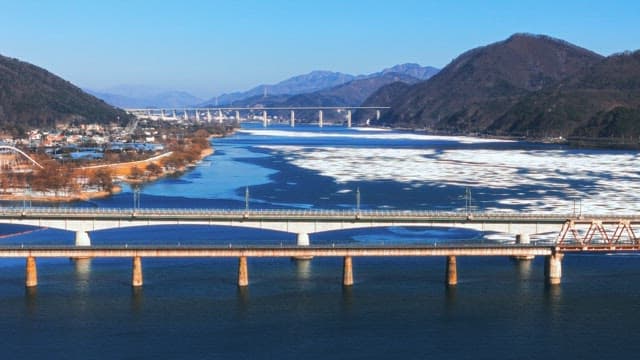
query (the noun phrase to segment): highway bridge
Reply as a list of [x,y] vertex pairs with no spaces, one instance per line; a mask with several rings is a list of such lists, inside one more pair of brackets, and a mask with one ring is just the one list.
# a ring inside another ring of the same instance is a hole
[[232,121],[239,123],[244,120],[251,120],[246,116],[241,118],[241,113],[248,114],[258,114],[265,128],[270,123],[268,113],[278,111],[278,112],[289,111],[289,117],[288,121],[291,127],[295,127],[296,121],[296,111],[317,111],[317,123],[319,127],[323,127],[324,123],[324,111],[337,111],[345,113],[345,122],[347,127],[352,127],[352,112],[356,110],[370,110],[375,112],[375,119],[379,121],[381,111],[390,108],[385,106],[302,106],[300,107],[224,107],[202,108],[147,108],[125,109],[128,113],[133,115],[139,119],[145,119],[169,121],[189,121],[213,123],[223,123],[226,121]]

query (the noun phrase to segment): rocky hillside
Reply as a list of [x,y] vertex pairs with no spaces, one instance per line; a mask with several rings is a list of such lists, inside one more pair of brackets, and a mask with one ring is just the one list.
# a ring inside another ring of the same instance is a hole
[[533,92],[538,91],[563,79],[586,69],[602,60],[602,56],[590,51],[557,39],[544,36],[516,34],[506,40],[471,50],[459,56],[437,74],[427,81],[416,84],[408,88],[402,88],[389,97],[390,89],[383,88],[366,100],[364,104],[389,105],[392,109],[382,114],[381,123],[386,125],[444,130],[460,132],[482,132],[492,125],[494,121],[502,116],[525,96]]
[[81,122],[95,122],[104,123],[120,121],[125,123],[128,118],[127,114],[84,92],[80,89],[67,81],[41,68],[28,63],[0,55],[0,129],[6,132],[18,134],[31,127],[52,127],[59,123],[76,121]]

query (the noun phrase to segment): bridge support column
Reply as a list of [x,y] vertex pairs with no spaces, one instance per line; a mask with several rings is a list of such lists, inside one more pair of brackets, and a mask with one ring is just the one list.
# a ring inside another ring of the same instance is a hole
[[[516,234],[516,238],[515,243],[519,245],[529,245],[530,243],[530,239],[529,234],[522,233],[517,235]],[[519,256],[514,256],[511,258],[518,260],[531,260],[535,258],[535,256],[533,255],[523,255]]]
[[263,111],[263,127],[267,128],[266,127],[268,126],[268,122],[267,113],[266,111]]
[[218,112],[218,121],[221,125],[223,122],[224,116],[223,118],[222,110],[219,109]]
[[208,123],[212,123],[212,115],[210,110],[208,108],[207,111],[207,121]]
[[132,263],[133,267],[132,272],[132,286],[135,287],[139,287],[143,285],[143,275],[142,270],[141,257],[136,255],[133,259]]
[[554,254],[546,257],[545,262],[545,277],[547,284],[552,285],[556,285],[561,283],[562,269],[561,262],[564,254],[558,253],[554,253]]
[[349,110],[347,112],[347,127],[350,128],[352,127],[352,112],[353,111]]
[[290,112],[290,125],[292,128],[295,127],[295,112],[296,111],[292,110]]
[[352,256],[345,256],[343,262],[343,286],[352,286],[354,282],[353,279]]
[[377,110],[376,111],[376,121],[379,121],[381,116],[381,113],[379,109]]
[[37,280],[37,268],[35,258],[29,255],[26,259],[25,283],[25,286],[28,288],[37,286],[38,281]]
[[455,256],[447,256],[446,271],[446,284],[449,286],[453,286],[457,285],[457,261]]
[[[310,245],[310,241],[308,233],[298,233],[297,236],[297,246],[308,246]],[[313,256],[295,256],[297,257],[293,257],[293,259],[298,260],[309,260],[313,258]]]
[[245,287],[249,285],[248,276],[247,257],[242,255],[239,259],[238,276],[238,286],[241,287]]
[[323,126],[323,111],[321,110],[320,109],[318,114],[319,118],[319,127],[322,128]]
[[76,231],[75,234],[75,246],[91,246],[91,243],[89,235],[86,231]]
[[240,114],[238,110],[236,110],[235,113],[235,117],[236,123],[238,123],[239,125],[240,121]]

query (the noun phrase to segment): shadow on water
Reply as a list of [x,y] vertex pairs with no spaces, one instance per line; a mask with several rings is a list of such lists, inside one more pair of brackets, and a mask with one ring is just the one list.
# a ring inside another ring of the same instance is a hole
[[74,264],[76,281],[76,286],[78,290],[83,291],[88,290],[90,282],[91,269],[92,263],[92,259],[88,258],[73,258],[69,260]]
[[295,263],[297,280],[301,280],[306,281],[310,279],[312,274],[312,267],[311,265],[312,263],[311,259],[292,259],[291,261]]
[[345,315],[349,315],[352,314],[354,305],[354,297],[353,286],[344,286],[343,284],[342,289],[342,310]]
[[457,296],[457,286],[445,286],[445,297],[444,295],[445,302],[445,306],[446,312],[450,315],[455,311]]
[[237,299],[237,312],[240,318],[245,318],[249,311],[250,303],[250,294],[248,286],[238,286],[236,291]]
[[26,287],[25,290],[25,308],[28,316],[35,316],[37,313],[37,287],[33,286],[35,287]]
[[131,309],[134,314],[139,314],[142,312],[144,304],[144,294],[143,287],[141,286],[133,286],[131,291]]

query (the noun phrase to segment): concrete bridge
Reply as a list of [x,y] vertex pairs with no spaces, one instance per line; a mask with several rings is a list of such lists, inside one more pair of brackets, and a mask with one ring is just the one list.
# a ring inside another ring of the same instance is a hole
[[77,246],[91,246],[89,232],[108,229],[145,226],[174,225],[228,226],[279,231],[296,234],[298,246],[310,245],[309,234],[339,230],[398,226],[411,227],[438,227],[471,229],[482,232],[496,232],[514,235],[517,243],[528,245],[530,234],[556,233],[556,245],[573,245],[586,246],[594,244],[615,245],[638,244],[634,226],[640,226],[640,215],[615,216],[611,215],[586,215],[484,212],[474,213],[403,210],[235,210],[213,209],[181,209],[61,208],[15,208],[0,208],[0,223],[52,228],[76,232],[75,241]]
[[26,258],[25,285],[30,288],[38,285],[36,258],[51,258],[56,257],[73,258],[77,261],[86,261],[90,258],[106,257],[111,258],[132,258],[132,287],[139,287],[143,285],[142,257],[187,258],[238,258],[238,287],[245,287],[249,285],[248,257],[289,257],[306,261],[313,257],[343,257],[342,282],[343,286],[350,286],[354,285],[353,264],[352,257],[413,257],[436,256],[445,257],[445,285],[454,286],[458,283],[457,256],[509,256],[521,261],[526,261],[535,256],[545,256],[545,282],[550,285],[558,285],[561,281],[563,252],[576,251],[585,252],[589,251],[593,252],[640,251],[640,246],[636,244],[617,247],[599,245],[587,247],[571,247],[516,245],[480,245],[470,246],[450,245],[446,246],[420,245],[403,246],[399,245],[377,246],[241,246],[220,247],[210,246],[189,247],[173,246],[142,246],[130,247],[126,246],[92,247],[58,246],[0,247],[0,258]]
[[[129,113],[140,119],[162,120],[165,121],[179,121],[177,120],[213,123],[214,122],[221,123],[231,120],[238,123],[242,121],[241,112],[248,113],[259,114],[265,128],[269,123],[268,113],[275,111],[289,111],[289,116],[288,121],[291,127],[295,127],[296,121],[296,111],[317,111],[318,127],[324,127],[324,111],[332,110],[336,111],[345,112],[345,120],[347,127],[352,127],[352,112],[355,110],[370,110],[375,111],[375,118],[379,121],[381,110],[390,109],[384,106],[355,106],[321,107],[304,106],[300,107],[224,107],[202,108],[150,108],[124,109]],[[248,120],[245,116],[244,120]]]

